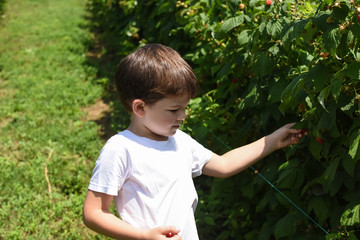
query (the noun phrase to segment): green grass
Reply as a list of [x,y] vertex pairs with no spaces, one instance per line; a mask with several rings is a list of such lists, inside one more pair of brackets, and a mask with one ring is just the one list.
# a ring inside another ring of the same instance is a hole
[[0,177],[0,239],[98,239],[103,238],[84,227],[81,217],[82,205],[94,163],[104,142],[98,135],[99,126],[94,122],[84,120],[86,114],[82,109],[102,97],[103,87],[96,83],[96,69],[87,64],[86,51],[92,43],[91,36],[86,28],[87,24],[85,6],[86,2],[81,0],[11,0],[6,3],[6,10],[0,26]]

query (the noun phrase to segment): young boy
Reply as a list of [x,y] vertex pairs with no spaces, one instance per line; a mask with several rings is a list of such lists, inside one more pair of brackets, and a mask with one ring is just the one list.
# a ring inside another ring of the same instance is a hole
[[[125,107],[131,112],[131,122],[127,129],[110,138],[103,148],[96,163],[85,200],[83,211],[84,223],[90,228],[107,236],[118,239],[175,239],[194,240],[198,239],[194,216],[194,212],[197,204],[197,195],[192,178],[203,174],[215,177],[223,178],[231,176],[240,172],[272,152],[279,149],[299,142],[303,135],[300,130],[292,129],[293,124],[289,124],[266,136],[248,145],[232,150],[221,156],[211,152],[178,128],[186,116],[185,110],[191,98],[196,95],[197,87],[197,79],[192,69],[174,49],[158,44],[149,44],[139,49],[122,60],[116,74],[116,84],[120,98]],[[109,205],[113,199],[121,219],[109,212]]]

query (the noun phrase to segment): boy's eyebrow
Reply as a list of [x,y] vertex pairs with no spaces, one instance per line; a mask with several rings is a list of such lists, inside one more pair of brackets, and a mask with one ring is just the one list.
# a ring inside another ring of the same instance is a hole
[[180,105],[169,105],[168,108],[182,108],[187,109],[188,108],[188,104],[185,106],[178,104]]
[[[180,104],[177,104],[173,105],[168,106],[170,107],[182,107],[184,106]],[[189,105],[187,103],[185,107]]]

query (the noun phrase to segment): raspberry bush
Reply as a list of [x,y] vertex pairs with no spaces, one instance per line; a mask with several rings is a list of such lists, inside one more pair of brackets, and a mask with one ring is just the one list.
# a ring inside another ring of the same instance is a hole
[[273,154],[254,166],[261,173],[322,226],[329,234],[320,229],[253,172],[248,171],[226,180],[212,179],[204,177],[195,180],[198,187],[201,200],[197,214],[199,230],[203,239],[358,239],[360,222],[359,163],[360,120],[359,115],[360,89],[360,45],[359,1],[242,0],[152,1],[92,0],[89,7],[92,11],[100,38],[105,43],[105,50],[117,60],[143,44],[156,42],[168,45],[179,51],[192,65],[199,79],[200,91],[199,96],[191,101],[188,118],[183,129],[215,151],[224,153],[228,146],[235,147],[252,141],[291,121],[297,121],[297,127],[307,129],[309,135],[298,145]]

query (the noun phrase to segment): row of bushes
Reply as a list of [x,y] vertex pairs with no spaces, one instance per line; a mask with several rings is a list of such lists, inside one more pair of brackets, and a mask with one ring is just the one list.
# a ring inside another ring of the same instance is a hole
[[[94,18],[93,26],[103,47],[103,53],[116,62],[138,47],[147,43],[158,42],[173,47],[192,65],[199,79],[200,93],[190,104],[189,116],[184,127],[186,131],[212,150],[220,153],[226,151],[228,147],[236,147],[252,141],[289,122],[296,121],[299,128],[306,128],[310,134],[298,145],[273,154],[254,166],[264,177],[275,185],[320,225],[314,223],[252,171],[248,171],[226,180],[213,179],[204,177],[195,179],[201,200],[197,215],[199,231],[203,239],[358,239],[360,220],[359,166],[360,152],[359,148],[360,132],[359,104],[360,98],[360,4],[356,1],[266,0],[194,0],[178,1],[92,0],[89,6]],[[124,127],[113,123],[114,130]]]

